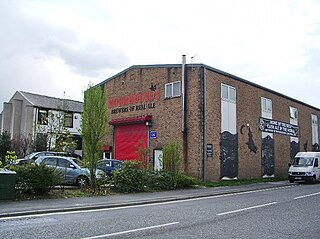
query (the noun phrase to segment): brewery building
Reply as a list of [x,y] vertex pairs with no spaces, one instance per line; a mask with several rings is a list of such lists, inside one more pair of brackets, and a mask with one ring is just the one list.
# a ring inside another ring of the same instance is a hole
[[183,55],[182,64],[148,65],[134,65],[98,84],[108,93],[109,120],[110,132],[105,140],[104,153],[105,158],[114,158],[122,160],[129,160],[138,159],[137,153],[141,147],[148,149],[147,164],[157,170],[162,169],[162,148],[172,142],[178,142],[181,147],[181,170],[187,174],[203,180],[215,181],[219,180],[270,177],[287,177],[288,164],[298,151],[319,151],[319,143],[318,120],[320,113],[320,109],[233,75],[203,64],[187,64]]

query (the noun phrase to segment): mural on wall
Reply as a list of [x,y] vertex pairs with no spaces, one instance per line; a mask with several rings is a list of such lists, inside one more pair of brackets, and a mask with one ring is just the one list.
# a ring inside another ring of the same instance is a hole
[[225,178],[224,177],[232,179],[237,177],[238,175],[238,134],[231,134],[230,132],[226,131],[222,133],[221,132],[220,149],[221,171],[221,178]]
[[221,84],[221,113],[220,154],[220,177],[222,180],[237,179],[238,175],[238,141],[237,118],[236,95],[236,88],[225,84]]
[[262,144],[261,148],[262,156],[263,176],[270,176],[274,175],[275,170],[274,166],[275,162],[274,155],[274,139],[269,135],[264,138],[262,138]]
[[251,152],[252,152],[256,153],[258,148],[257,147],[254,142],[253,138],[253,134],[249,125],[248,123],[246,126],[244,125],[241,126],[240,131],[242,135],[243,133],[243,128],[247,127],[248,129],[248,141],[246,143],[250,151]]
[[156,84],[151,83],[151,85],[149,89],[150,89],[150,90],[155,92],[157,88],[156,85]]
[[290,143],[290,156],[291,160],[293,160],[295,156],[300,150],[300,144],[298,142],[292,141]]

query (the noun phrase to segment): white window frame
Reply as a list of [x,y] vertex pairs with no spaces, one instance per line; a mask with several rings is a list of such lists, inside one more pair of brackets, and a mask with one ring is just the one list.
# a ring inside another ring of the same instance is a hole
[[221,84],[221,132],[227,131],[233,134],[236,134],[237,128],[237,119],[236,115],[237,111],[236,103],[237,95],[236,88],[225,84]]
[[298,117],[298,112],[297,108],[291,107],[290,108],[290,118],[292,119],[296,119],[297,121]]
[[[225,84],[221,84],[221,99],[232,103],[236,103],[237,97],[237,95],[236,88]],[[234,95],[234,98],[231,98],[231,95]],[[227,89],[227,92],[224,91],[224,89]],[[224,95],[224,93],[227,93],[227,96]],[[234,94],[232,94],[230,93],[234,92]]]
[[[165,84],[165,98],[169,98],[180,97],[181,95],[181,83],[180,81],[176,81],[174,82],[173,82]],[[168,90],[167,92],[167,87],[170,87],[171,89],[171,93],[169,96]],[[176,95],[175,92],[176,91],[174,87],[176,86],[180,87],[178,88],[178,92]]]
[[272,100],[264,97],[261,97],[261,104],[262,112],[266,112],[267,113],[272,114]]
[[314,114],[311,114],[312,128],[312,145],[316,144],[315,143],[319,144],[318,131],[318,116]]
[[312,120],[312,125],[318,125],[318,119],[317,115],[312,114],[311,116]]

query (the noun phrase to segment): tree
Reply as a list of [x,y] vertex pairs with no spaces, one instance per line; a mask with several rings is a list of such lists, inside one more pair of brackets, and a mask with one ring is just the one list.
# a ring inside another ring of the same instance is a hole
[[31,135],[26,136],[25,134],[17,134],[19,135],[14,135],[14,136],[11,141],[12,149],[14,151],[15,151],[18,157],[23,157],[27,155],[27,153],[31,151],[32,149],[33,142],[32,137]]
[[47,145],[48,137],[47,133],[43,133],[37,132],[34,139],[33,144],[33,151],[37,152],[38,151],[46,151],[47,149]]
[[107,94],[102,88],[98,87],[94,87],[89,85],[89,86],[84,95],[84,110],[82,116],[82,130],[81,132],[84,144],[84,157],[86,164],[90,171],[91,181],[91,186],[95,193],[97,187],[96,172],[97,163],[100,158],[102,154],[103,140],[108,132],[108,127],[107,125],[109,117],[107,105]]
[[0,158],[2,162],[2,165],[5,166],[6,164],[6,157],[7,151],[11,151],[11,144],[10,135],[5,131],[1,134],[0,139]]
[[176,141],[174,141],[170,143],[163,148],[163,160],[164,170],[174,173],[174,174],[178,172],[179,170],[180,165],[181,161],[180,154],[180,144]]

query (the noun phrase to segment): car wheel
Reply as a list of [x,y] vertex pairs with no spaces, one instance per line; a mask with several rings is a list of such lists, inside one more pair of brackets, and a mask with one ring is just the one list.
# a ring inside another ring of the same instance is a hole
[[311,183],[314,184],[316,183],[316,177],[314,175],[311,180]]
[[77,185],[81,187],[86,187],[88,184],[88,178],[84,176],[79,176],[77,179]]

